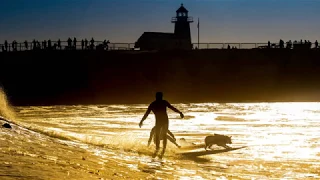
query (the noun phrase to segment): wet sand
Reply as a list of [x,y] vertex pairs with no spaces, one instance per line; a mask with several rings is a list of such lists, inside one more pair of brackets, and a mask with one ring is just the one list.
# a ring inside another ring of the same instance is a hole
[[72,145],[58,139],[48,137],[44,135],[26,130],[26,129],[13,125],[13,129],[0,128],[0,179],[89,179],[146,179],[150,174],[131,170],[118,164],[120,163],[110,159],[107,161],[103,162],[100,157],[85,149],[76,144]]

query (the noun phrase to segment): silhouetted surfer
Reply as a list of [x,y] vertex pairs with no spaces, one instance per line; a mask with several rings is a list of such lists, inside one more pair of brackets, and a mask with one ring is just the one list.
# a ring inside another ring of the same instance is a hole
[[163,96],[162,92],[157,92],[156,95],[156,100],[151,103],[148,108],[145,114],[139,124],[140,128],[142,126],[143,122],[148,116],[151,111],[155,114],[155,120],[156,118],[155,127],[155,133],[156,149],[153,155],[154,158],[157,154],[160,148],[160,135],[162,136],[163,142],[163,149],[160,158],[162,158],[165,152],[166,147],[167,143],[167,133],[169,125],[169,121],[168,116],[166,110],[167,107],[180,114],[181,119],[182,118],[184,117],[183,113],[174,107],[168,102],[167,101],[162,99],[164,97]]

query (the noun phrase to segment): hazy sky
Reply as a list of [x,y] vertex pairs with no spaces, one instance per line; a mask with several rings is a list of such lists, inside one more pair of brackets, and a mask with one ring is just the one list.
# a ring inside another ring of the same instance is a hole
[[278,42],[281,37],[284,41],[306,39],[313,42],[317,39],[320,40],[320,0],[182,0],[95,0],[1,0],[0,9],[0,44],[6,39],[11,42],[14,38],[18,41],[31,40],[35,38],[39,40],[49,39],[54,40],[59,38],[66,39],[69,37],[77,37],[77,39],[94,37],[97,40],[101,40],[108,39],[112,42],[135,42],[144,31],[165,32],[173,32],[174,25],[170,21],[182,2],[189,11],[189,16],[193,17],[195,22],[191,24],[192,41],[197,43],[197,18],[200,17],[200,42],[265,42],[269,40]]

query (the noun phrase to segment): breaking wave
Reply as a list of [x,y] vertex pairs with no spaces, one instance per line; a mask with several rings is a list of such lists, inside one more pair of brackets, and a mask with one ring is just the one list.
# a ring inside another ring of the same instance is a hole
[[10,104],[7,98],[6,94],[3,89],[3,88],[0,87],[0,116],[4,117],[4,118],[12,120],[16,119],[16,114],[14,109]]

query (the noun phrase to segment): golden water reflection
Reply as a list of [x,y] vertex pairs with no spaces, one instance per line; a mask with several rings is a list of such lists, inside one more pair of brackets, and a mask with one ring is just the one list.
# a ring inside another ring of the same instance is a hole
[[186,114],[186,119],[179,119],[179,115],[169,111],[170,121],[170,129],[175,135],[180,145],[202,144],[206,135],[217,133],[231,135],[233,139],[232,147],[248,146],[247,148],[225,153],[193,158],[185,158],[176,154],[180,151],[170,143],[167,151],[164,164],[150,163],[150,156],[155,146],[147,147],[147,140],[150,131],[154,124],[154,117],[150,114],[141,130],[138,125],[147,105],[135,105],[63,106],[41,107],[18,107],[23,123],[31,125],[38,130],[47,131],[61,137],[69,137],[72,141],[76,140],[89,145],[88,150],[101,156],[101,163],[110,158],[131,169],[149,173],[154,177],[185,179],[191,177],[195,179],[255,179],[284,178],[305,179],[320,178],[320,130],[320,103],[229,103],[225,104],[211,103],[202,103],[198,104],[176,104],[175,106]]

